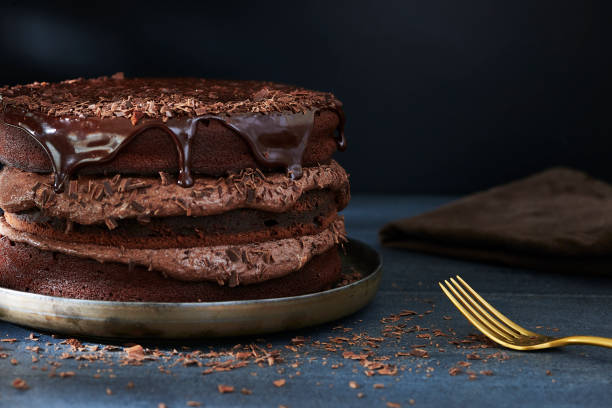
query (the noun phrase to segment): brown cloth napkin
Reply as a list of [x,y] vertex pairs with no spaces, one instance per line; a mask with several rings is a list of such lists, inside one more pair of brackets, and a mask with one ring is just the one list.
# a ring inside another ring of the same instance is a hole
[[425,214],[392,222],[382,228],[379,235],[383,245],[473,260],[491,262],[540,270],[582,273],[612,274],[612,186],[575,170],[563,168],[553,168],[526,178],[460,199]]

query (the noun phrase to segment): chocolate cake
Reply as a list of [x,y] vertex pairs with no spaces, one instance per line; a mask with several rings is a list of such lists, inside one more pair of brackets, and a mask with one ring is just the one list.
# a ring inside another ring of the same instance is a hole
[[339,279],[341,267],[338,248],[345,240],[344,223],[339,213],[350,199],[348,176],[331,155],[345,148],[343,106],[332,94],[269,82],[196,79],[131,79],[117,73],[111,77],[71,80],[58,83],[37,83],[0,88],[0,161],[5,165],[0,174],[0,207],[5,211],[0,220],[0,287],[55,296],[101,300],[191,302],[270,298],[306,294],[329,288]]

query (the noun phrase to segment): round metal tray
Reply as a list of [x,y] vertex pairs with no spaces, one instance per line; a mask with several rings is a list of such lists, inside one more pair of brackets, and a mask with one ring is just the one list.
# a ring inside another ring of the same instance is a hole
[[382,259],[374,249],[359,241],[351,239],[344,247],[346,252],[340,251],[344,272],[360,272],[364,277],[358,281],[345,286],[317,293],[293,297],[256,300],[195,303],[113,302],[72,299],[40,295],[0,288],[0,320],[47,331],[79,336],[117,338],[193,338],[250,335],[297,329],[324,323],[352,314],[370,302],[378,289],[382,272]]

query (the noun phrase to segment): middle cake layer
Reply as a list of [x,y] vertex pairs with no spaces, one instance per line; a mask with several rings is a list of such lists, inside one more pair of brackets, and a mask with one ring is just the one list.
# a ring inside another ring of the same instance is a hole
[[111,230],[104,224],[83,225],[58,217],[49,216],[42,210],[35,209],[17,213],[5,213],[6,221],[15,229],[42,237],[63,241],[131,248],[166,248],[208,246],[228,244],[241,244],[287,238],[318,233],[335,220],[338,208],[336,193],[328,190],[317,190],[305,193],[290,210],[282,213],[269,212],[250,209],[237,209],[220,214],[201,217],[174,216],[170,217],[151,217],[145,221],[133,218],[116,221],[118,225]]
[[39,208],[47,215],[62,218],[84,225],[105,223],[111,230],[116,227],[118,219],[135,218],[145,220],[151,217],[192,216],[208,216],[244,208],[281,213],[291,210],[306,191],[327,189],[337,193],[338,210],[344,209],[349,199],[348,175],[335,161],[327,165],[305,168],[301,179],[294,180],[281,173],[265,174],[256,170],[248,170],[217,179],[206,177],[195,178],[192,188],[182,188],[170,180],[170,176],[162,173],[159,178],[123,177],[117,175],[111,178],[85,178],[71,180],[65,193],[54,194],[49,175],[25,172],[8,166],[0,172],[0,208],[13,213]]
[[92,259],[102,262],[116,262],[147,267],[151,270],[157,270],[174,279],[189,281],[215,281],[221,285],[236,286],[240,284],[253,284],[284,276],[303,267],[310,259],[329,250],[345,240],[344,220],[339,217],[320,233],[264,242],[238,245],[223,245],[187,248],[135,249],[70,242],[41,237],[15,229],[8,224],[4,217],[0,217],[0,235],[11,241],[24,243],[42,250],[58,252],[73,256]]

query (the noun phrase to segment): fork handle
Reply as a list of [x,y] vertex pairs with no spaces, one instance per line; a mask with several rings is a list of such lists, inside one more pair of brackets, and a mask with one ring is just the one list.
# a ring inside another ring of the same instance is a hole
[[592,336],[572,336],[561,339],[567,344],[578,344],[598,346],[612,348],[612,338],[608,338]]

